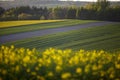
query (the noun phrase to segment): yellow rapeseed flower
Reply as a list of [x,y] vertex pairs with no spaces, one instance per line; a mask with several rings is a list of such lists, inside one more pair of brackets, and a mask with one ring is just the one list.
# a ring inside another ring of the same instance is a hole
[[58,72],[62,70],[61,66],[56,66],[56,71]]
[[42,58],[39,58],[38,61],[40,63],[44,62],[43,61]]
[[105,72],[104,71],[100,71],[100,75],[102,78],[105,74]]
[[67,72],[68,73],[63,73],[61,76],[62,79],[67,79],[71,77],[71,73]]
[[15,68],[16,71],[18,72],[20,69],[21,68],[17,65]]
[[9,61],[6,57],[4,61],[6,65],[7,64],[8,64]]
[[20,48],[19,51],[20,53],[24,53],[25,49],[24,48]]
[[115,61],[115,65],[116,69],[120,69],[120,64],[116,62]]
[[45,78],[41,76],[37,76],[37,79],[40,80],[45,80]]
[[85,66],[84,72],[87,73],[88,73],[90,69],[90,65],[89,64]]
[[31,72],[32,75],[37,75],[37,73],[35,72]]
[[100,69],[104,66],[101,64],[100,64],[98,65],[98,69]]
[[91,75],[97,75],[99,73],[95,71],[91,73],[93,74]]
[[92,67],[92,71],[93,69],[94,71],[98,69],[97,65],[93,65]]
[[25,62],[25,63],[30,61],[30,57],[28,56],[27,56],[23,58],[23,62]]
[[112,73],[108,76],[112,79],[114,78],[114,74]]
[[57,52],[61,54],[62,52],[63,54],[62,50],[57,50]]
[[1,46],[1,50],[2,48],[4,51],[5,47],[6,46]]
[[120,58],[120,53],[117,58],[119,62]]
[[114,71],[114,67],[110,67],[109,69],[108,67],[107,73],[113,73]]
[[85,51],[82,49],[81,48],[79,52],[82,53]]
[[26,71],[29,73],[30,71],[29,67]]
[[32,51],[29,51],[27,52],[29,56],[30,55],[32,54]]
[[76,69],[76,73],[81,74],[82,73],[82,69],[80,67]]
[[39,69],[39,67],[35,67],[35,70],[38,71]]
[[50,64],[51,63],[51,59],[47,59],[47,64]]
[[11,45],[11,49],[14,49],[14,45]]
[[4,69],[0,72],[4,75],[8,74],[6,73],[8,72]]
[[27,64],[25,63],[22,65],[25,67],[27,67]]
[[43,65],[39,63],[38,66],[41,67]]
[[54,76],[53,72],[49,72],[48,75],[49,76],[51,77]]
[[71,65],[73,64],[72,59],[69,60],[69,61],[70,66]]

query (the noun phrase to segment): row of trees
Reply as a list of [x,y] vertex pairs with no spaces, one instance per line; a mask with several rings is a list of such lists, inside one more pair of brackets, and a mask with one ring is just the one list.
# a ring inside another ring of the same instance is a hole
[[21,20],[32,19],[40,19],[43,15],[44,17],[44,19],[48,19],[48,15],[49,15],[48,11],[50,11],[46,8],[44,8],[40,7],[42,8],[32,7],[32,8],[28,6],[23,6],[19,7],[13,8],[6,10],[2,8],[0,8],[0,17],[1,15],[0,19],[3,20],[18,20],[16,19],[20,20],[23,19]]
[[87,6],[81,7],[74,7],[76,6],[68,7],[57,7],[53,8],[41,7],[40,8],[34,7],[25,6],[13,8],[6,10],[1,7],[0,8],[0,20],[25,20],[30,19],[34,20],[43,19],[84,19],[101,20],[105,20],[120,21],[120,6],[112,6],[111,7],[110,2],[109,2],[105,0],[98,0],[98,2],[89,4],[85,5]]

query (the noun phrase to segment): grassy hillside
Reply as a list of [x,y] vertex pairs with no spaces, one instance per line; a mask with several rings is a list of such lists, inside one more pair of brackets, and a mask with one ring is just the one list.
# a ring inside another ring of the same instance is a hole
[[75,52],[70,49],[64,50],[52,49],[54,48],[47,49],[43,52],[32,49],[33,50],[22,48],[15,48],[14,46],[8,47],[4,46],[0,46],[0,79],[3,80],[15,80],[13,79],[20,80],[61,80],[99,80],[119,80],[120,76],[119,74],[120,72],[120,62],[119,64],[120,58],[120,53],[118,52],[111,53],[103,51],[97,51],[95,50],[91,51],[79,50]]
[[0,22],[0,35],[12,34],[15,33],[24,32],[37,30],[46,29],[53,28],[69,26],[73,25],[82,24],[93,22],[97,22],[93,20],[39,20],[33,21],[29,20],[31,21],[14,21]]
[[60,33],[47,35],[45,36],[34,38],[26,39],[18,41],[7,43],[4,45],[9,45],[13,44],[17,47],[35,48],[40,49],[45,49],[51,47],[58,48],[62,49],[71,48],[74,50],[82,49],[91,50],[95,49],[99,50],[103,49],[104,50],[115,50],[120,48],[120,23],[116,23],[118,24],[114,24],[105,26],[91,27],[78,30],[71,31],[67,32]]

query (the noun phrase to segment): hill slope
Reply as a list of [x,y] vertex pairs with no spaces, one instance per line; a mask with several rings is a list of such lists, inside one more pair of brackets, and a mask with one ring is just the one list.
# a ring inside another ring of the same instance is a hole
[[32,7],[33,6],[39,7],[41,6],[45,7],[44,6],[50,7],[61,6],[71,6],[72,5],[83,6],[89,2],[75,2],[71,1],[67,2],[69,1],[65,1],[51,0],[15,0],[13,1],[0,1],[0,6],[6,8],[7,9],[8,8],[22,6],[28,6],[28,5]]

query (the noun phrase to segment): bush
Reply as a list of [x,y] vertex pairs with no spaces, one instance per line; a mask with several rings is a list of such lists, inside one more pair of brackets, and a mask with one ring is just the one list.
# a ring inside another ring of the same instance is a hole
[[0,21],[8,21],[17,20],[18,19],[17,16],[13,15],[2,15],[0,19]]
[[18,15],[18,19],[21,20],[28,20],[32,18],[32,15],[24,13],[22,13]]

